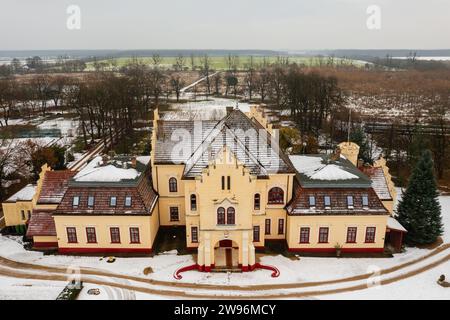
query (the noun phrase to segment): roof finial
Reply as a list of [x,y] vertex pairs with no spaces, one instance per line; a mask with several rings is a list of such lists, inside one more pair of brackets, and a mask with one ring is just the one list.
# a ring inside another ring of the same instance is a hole
[[349,114],[348,129],[348,136],[347,139],[348,137],[347,141],[349,145],[350,144],[350,140],[351,124],[351,108],[349,108]]

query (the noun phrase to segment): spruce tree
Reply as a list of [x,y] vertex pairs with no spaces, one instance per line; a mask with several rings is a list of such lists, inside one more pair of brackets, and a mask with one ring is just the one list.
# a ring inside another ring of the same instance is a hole
[[426,150],[422,154],[413,171],[410,177],[407,188],[402,197],[397,209],[398,221],[407,229],[406,242],[411,245],[430,244],[436,241],[439,236],[443,234],[443,227],[441,213],[441,209],[438,198],[439,195],[434,174],[432,155],[430,151]]

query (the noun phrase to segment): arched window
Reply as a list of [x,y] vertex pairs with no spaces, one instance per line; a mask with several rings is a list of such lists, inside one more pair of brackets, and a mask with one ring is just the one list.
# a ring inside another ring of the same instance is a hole
[[173,177],[169,179],[169,192],[177,192],[177,179]]
[[228,209],[227,207],[227,224],[230,225],[234,225],[235,223],[235,209],[233,207],[229,207]]
[[273,187],[275,188],[270,189],[268,196],[268,203],[271,204],[283,204],[284,202],[284,193],[282,189],[278,187]]
[[260,210],[260,207],[261,197],[259,193],[258,193],[254,195],[254,210]]
[[220,225],[224,225],[225,223],[225,209],[223,207],[219,207],[217,210],[217,224]]
[[190,197],[190,201],[191,211],[196,211],[197,209],[197,198],[195,194],[192,194]]

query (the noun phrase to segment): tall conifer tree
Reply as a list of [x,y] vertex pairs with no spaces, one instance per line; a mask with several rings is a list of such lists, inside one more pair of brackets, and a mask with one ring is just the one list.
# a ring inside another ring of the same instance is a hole
[[411,245],[426,244],[430,244],[436,241],[439,236],[443,234],[443,227],[441,213],[441,208],[439,203],[437,187],[433,169],[433,163],[431,151],[425,150],[416,165],[409,180],[407,188],[402,197],[397,209],[398,221],[409,231],[406,235],[406,242]]

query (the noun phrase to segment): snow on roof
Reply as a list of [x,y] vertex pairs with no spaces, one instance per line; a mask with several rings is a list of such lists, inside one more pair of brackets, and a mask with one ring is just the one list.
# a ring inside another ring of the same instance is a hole
[[13,195],[8,199],[7,198],[7,202],[26,201],[31,201],[36,191],[36,185],[28,184],[23,188]]
[[328,180],[326,181],[345,180],[358,179],[359,177],[347,171],[345,167],[335,164],[328,164],[324,162],[322,157],[314,156],[290,156],[290,159],[295,168],[298,172],[307,175],[310,179],[317,180]]
[[139,156],[135,159],[139,162],[145,165],[146,165],[150,162],[151,156]]
[[131,163],[126,163],[127,168],[119,166],[125,164],[124,162],[118,161],[104,165],[102,165],[102,157],[98,156],[86,165],[80,172],[75,175],[74,180],[77,182],[119,182],[125,180],[133,180],[140,176],[141,173],[136,170],[137,169],[131,167]]
[[407,231],[396,219],[392,217],[388,217],[387,226],[390,229],[396,230],[404,232],[408,232]]

